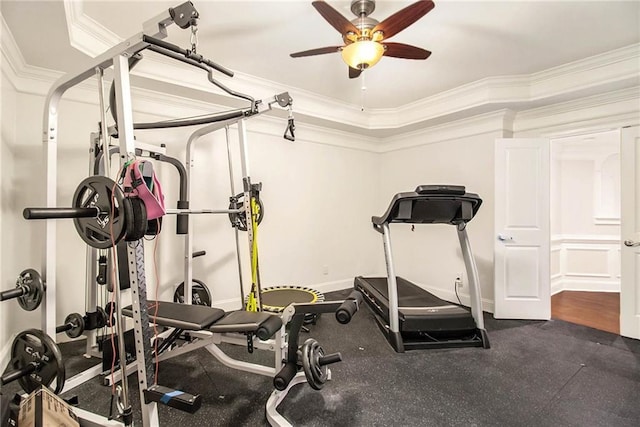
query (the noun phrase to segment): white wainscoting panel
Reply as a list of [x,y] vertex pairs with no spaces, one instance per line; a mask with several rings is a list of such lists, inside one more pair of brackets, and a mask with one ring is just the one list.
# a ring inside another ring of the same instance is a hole
[[551,291],[552,295],[564,290],[610,292],[620,292],[620,238],[616,236],[578,235],[557,235],[552,237],[551,246],[551,259],[552,271]]

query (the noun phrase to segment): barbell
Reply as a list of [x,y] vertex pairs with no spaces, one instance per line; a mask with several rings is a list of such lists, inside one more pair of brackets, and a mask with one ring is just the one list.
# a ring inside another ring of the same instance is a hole
[[28,207],[23,210],[23,217],[28,220],[47,219],[73,219],[76,230],[83,241],[92,247],[100,249],[108,249],[123,239],[127,241],[136,241],[143,237],[147,230],[147,216],[144,204],[140,199],[126,197],[120,186],[108,177],[96,175],[84,179],[77,188],[72,199],[72,207],[62,207],[48,208]]
[[36,270],[31,269],[27,269],[20,273],[16,282],[16,287],[11,290],[0,292],[0,301],[3,301],[16,298],[20,307],[27,311],[33,311],[41,304],[45,291],[45,286],[41,276]]
[[104,308],[97,306],[95,312],[88,313],[84,316],[78,313],[70,313],[65,319],[64,324],[56,327],[56,333],[60,333],[64,332],[70,338],[76,338],[82,335],[84,331],[98,329],[112,324],[114,322],[109,322],[108,316]]
[[25,392],[30,393],[36,390],[42,385],[48,387],[55,381],[54,393],[58,394],[63,390],[64,386],[66,373],[61,352],[54,340],[40,330],[30,329],[17,334],[12,344],[10,366],[11,370],[0,377],[0,385],[4,385],[17,380]]

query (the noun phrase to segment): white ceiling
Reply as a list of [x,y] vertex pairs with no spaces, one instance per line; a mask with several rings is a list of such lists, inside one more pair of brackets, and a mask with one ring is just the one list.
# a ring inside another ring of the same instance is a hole
[[[640,42],[640,1],[435,1],[436,7],[419,21],[390,40],[414,45],[433,51],[432,56],[424,62],[384,57],[379,64],[363,73],[364,79],[348,79],[346,66],[338,53],[306,58],[289,58],[291,52],[341,44],[341,37],[313,8],[310,1],[193,1],[200,14],[198,52],[232,70],[278,83],[284,89],[299,88],[352,105],[379,109],[396,108],[483,78],[510,75],[528,75],[584,58]],[[70,46],[63,1],[47,1],[1,0],[0,10],[27,64],[66,72],[88,56]],[[144,22],[181,1],[85,1],[80,6],[84,14],[123,39],[140,31]],[[372,16],[380,21],[413,1],[379,1]],[[190,32],[172,26],[167,40],[188,48]],[[354,17],[349,9],[350,1],[328,1],[349,20]]]

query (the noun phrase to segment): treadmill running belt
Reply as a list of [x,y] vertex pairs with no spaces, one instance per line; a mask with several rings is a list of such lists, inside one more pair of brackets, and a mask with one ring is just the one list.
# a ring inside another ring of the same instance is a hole
[[[398,307],[433,307],[451,305],[451,303],[443,300],[433,295],[407,280],[397,276],[398,302]],[[370,277],[365,279],[368,283],[380,293],[388,301],[388,289],[387,278],[379,277]]]
[[[427,332],[431,333],[445,331],[453,332],[458,331],[472,331],[476,328],[474,319],[469,309],[441,299],[428,292],[407,280],[396,276],[398,295],[398,311],[400,323],[400,331],[405,332]],[[356,289],[362,290],[365,298],[379,315],[383,317],[385,321],[389,322],[389,307],[387,278],[356,277],[355,281]]]

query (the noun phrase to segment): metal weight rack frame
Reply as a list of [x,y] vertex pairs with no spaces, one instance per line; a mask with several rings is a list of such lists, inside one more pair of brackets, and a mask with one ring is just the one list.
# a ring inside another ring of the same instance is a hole
[[[212,78],[213,69],[233,77],[231,72],[199,55],[162,41],[167,35],[167,27],[174,23],[186,30],[199,15],[191,3],[186,2],[159,15],[143,24],[143,31],[122,42],[78,69],[63,76],[54,83],[46,98],[43,125],[43,141],[45,152],[46,208],[56,207],[57,193],[58,112],[61,98],[67,90],[94,76],[98,76],[100,101],[103,106],[102,79],[104,70],[113,67],[113,79],[115,87],[116,115],[118,125],[119,157],[121,167],[134,158],[136,149],[134,134],[135,125],[133,119],[130,80],[130,61],[147,49],[207,71],[209,81],[231,95],[249,100],[252,104],[249,108],[212,116],[198,124],[216,123],[216,129],[237,121],[242,143],[243,171],[243,183],[246,200],[250,198],[251,184],[247,164],[245,119],[270,109],[274,102],[282,106],[290,106],[291,100],[286,93],[263,102],[232,91]],[[128,245],[127,261],[132,292],[132,305],[135,339],[141,345],[136,345],[138,384],[141,402],[145,402],[144,392],[153,380],[152,366],[150,362],[150,347],[151,331],[147,309],[146,282],[144,267],[144,244],[142,239]],[[42,309],[42,328],[49,336],[55,336],[56,313],[56,289],[57,263],[56,242],[57,238],[55,220],[49,218],[45,223],[45,242],[43,266],[43,277],[48,287]],[[132,411],[128,396],[127,381],[122,381],[119,395],[122,420],[125,425],[132,425]],[[122,424],[77,408],[77,413],[86,425],[117,426]],[[157,402],[142,404],[143,426],[159,426]],[[125,324],[121,309],[119,284],[115,283],[116,321],[119,326]],[[106,111],[102,109],[102,122],[103,148],[107,147]],[[120,360],[126,360],[123,333],[118,333]],[[65,387],[66,392],[90,377],[90,372]],[[87,251],[87,262],[94,267],[96,254],[90,247]],[[247,223],[251,220],[250,203],[245,203],[245,212]],[[93,281],[95,270],[87,269],[87,281]],[[185,280],[185,295],[190,295],[190,280]],[[195,213],[187,209],[169,213]],[[164,127],[185,126],[195,124],[189,123]],[[95,300],[95,295],[88,295],[87,300]],[[108,154],[104,161],[108,165]],[[123,363],[120,369],[126,369]],[[111,261],[117,265],[117,260]]]

